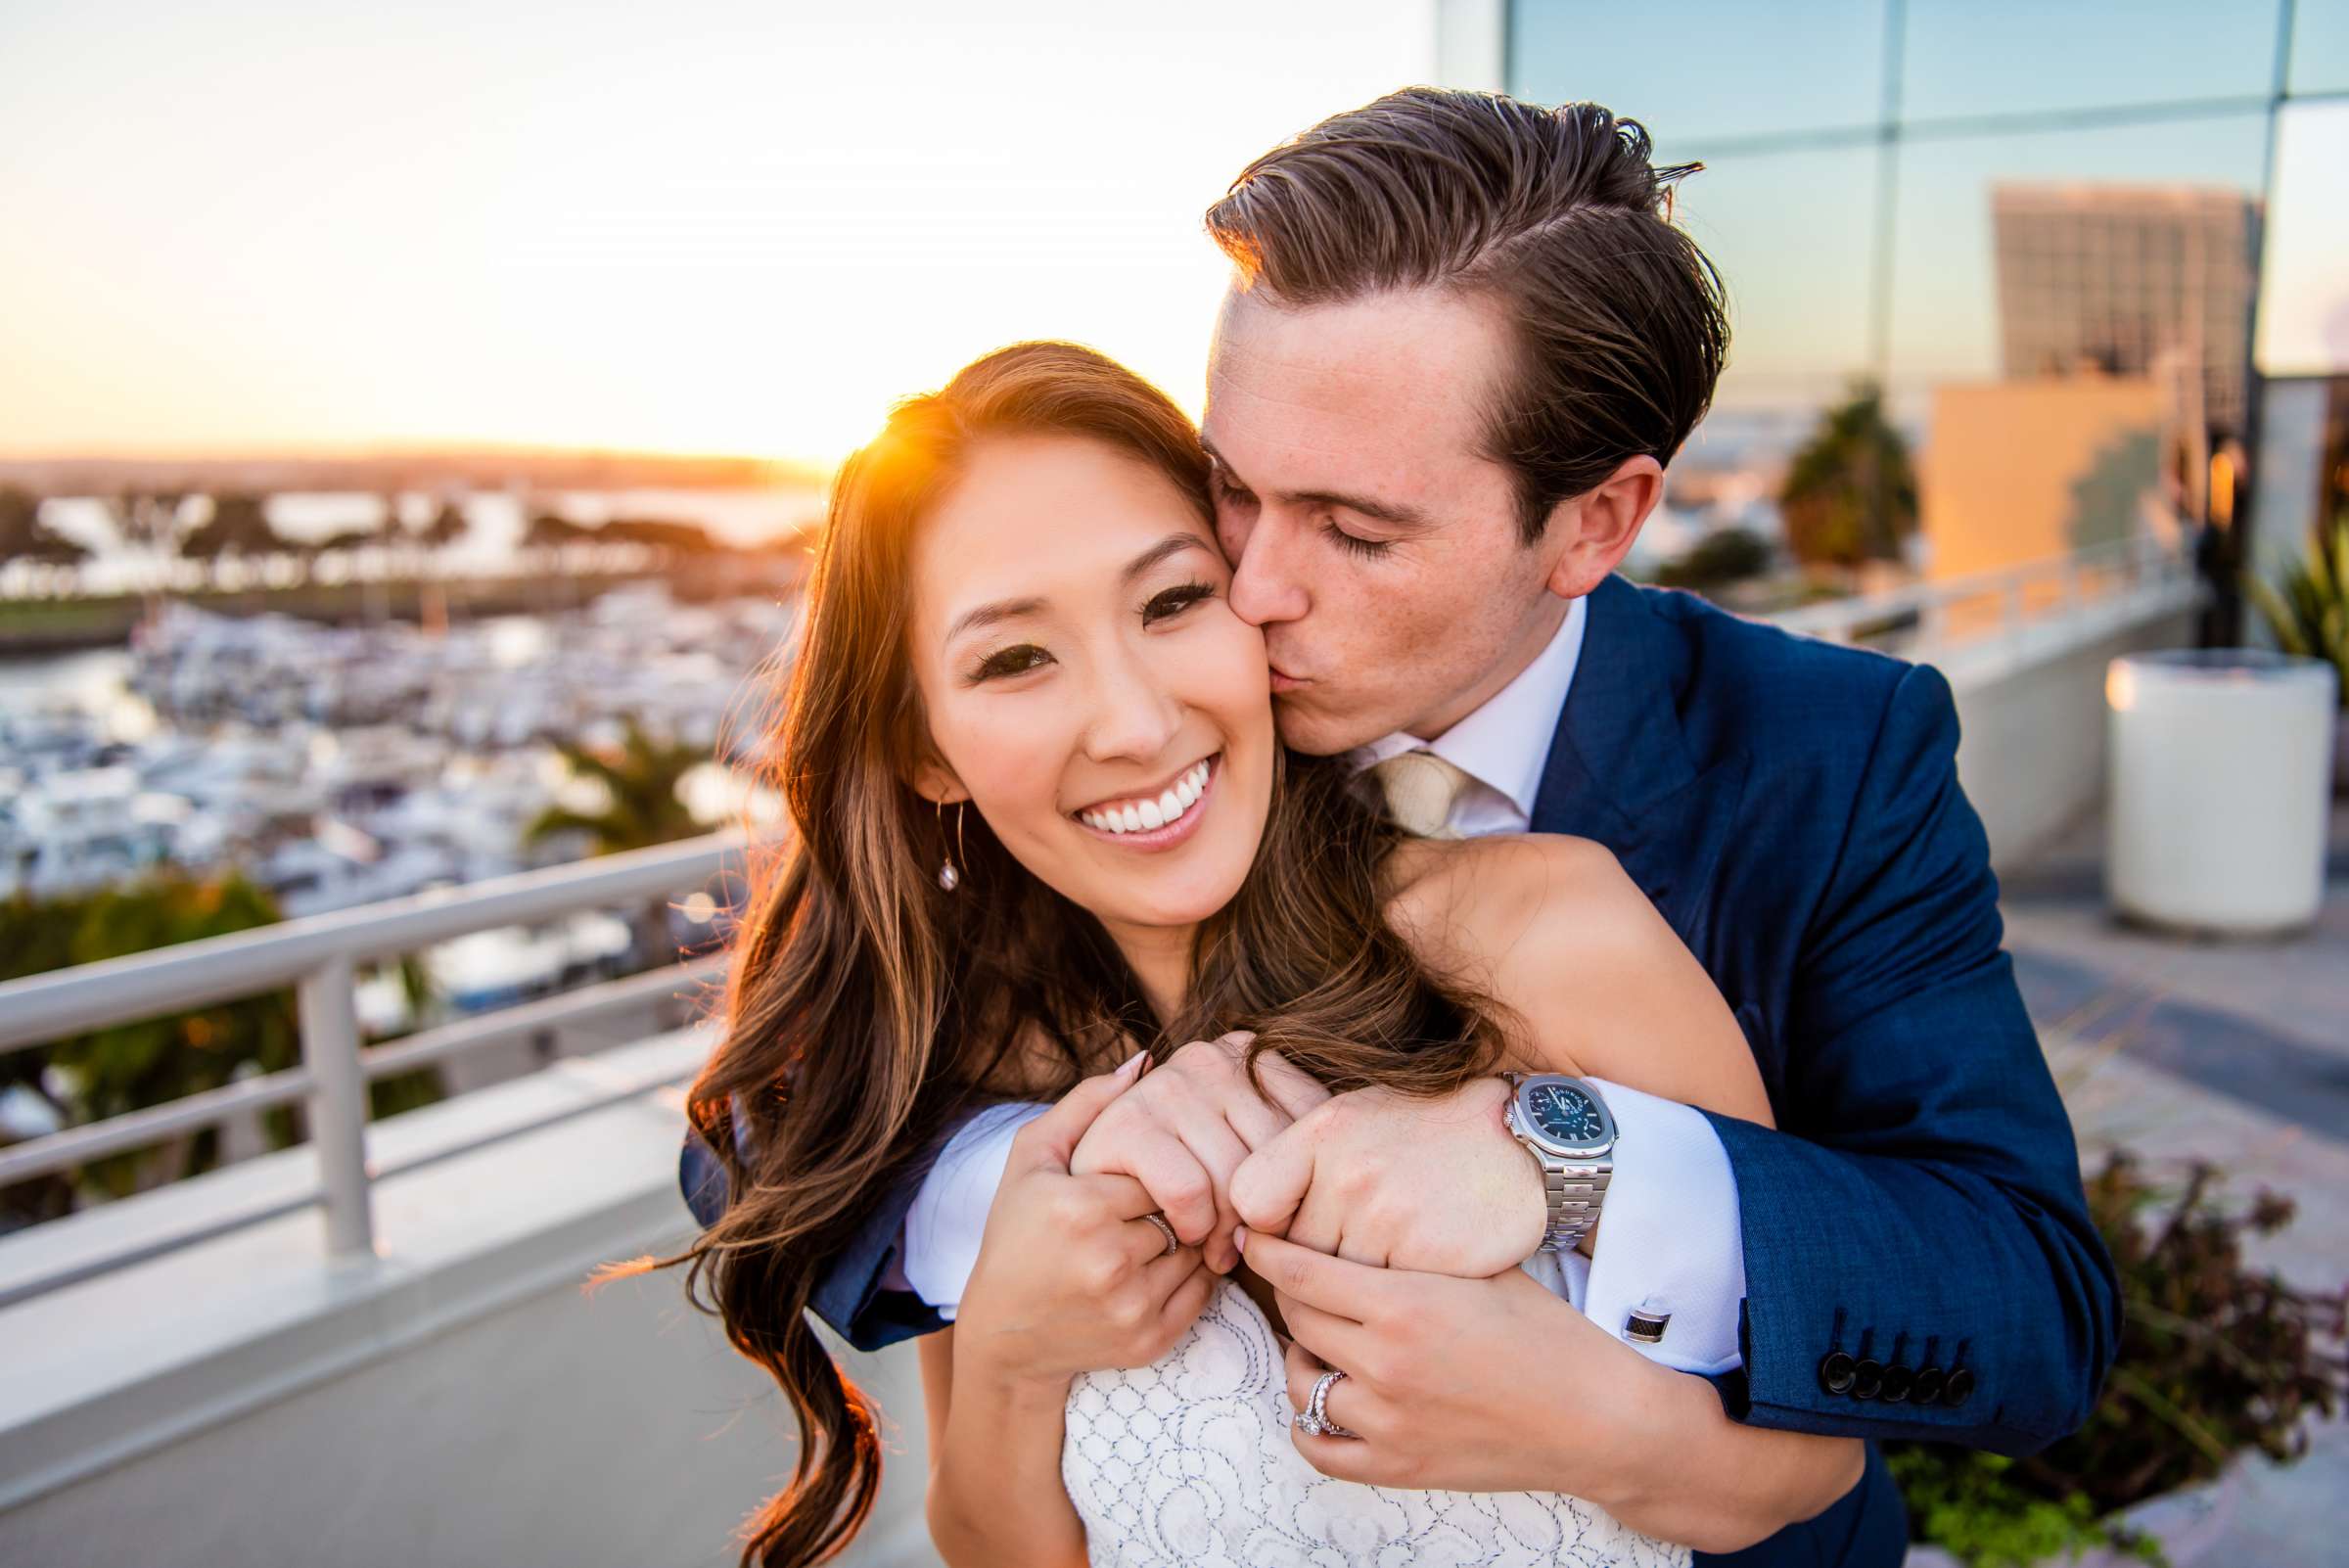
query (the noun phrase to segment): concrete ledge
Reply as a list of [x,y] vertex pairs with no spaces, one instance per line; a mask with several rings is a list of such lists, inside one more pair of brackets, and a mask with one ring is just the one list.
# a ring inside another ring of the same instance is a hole
[[[329,1265],[317,1213],[300,1211],[0,1310],[0,1334],[21,1351],[0,1367],[0,1561],[156,1561],[233,1568],[282,1560],[406,1568],[422,1562],[675,1564],[716,1568],[734,1561],[733,1528],[789,1474],[793,1438],[774,1388],[683,1302],[680,1277],[668,1272],[582,1292],[597,1264],[679,1247],[693,1232],[674,1184],[681,1093],[658,1087],[378,1182],[379,1257]],[[379,1125],[372,1153],[385,1163],[428,1156],[610,1093],[614,1085],[684,1078],[703,1059],[708,1037],[690,1030],[617,1048]],[[0,1257],[20,1269],[306,1185],[308,1151],[291,1150],[12,1239]],[[933,1563],[920,1501],[927,1475],[918,1378],[911,1354],[842,1357],[898,1425],[881,1508],[850,1563]]]
[[2030,626],[2017,639],[1986,641],[1932,660],[1949,676],[1956,696],[1961,732],[1958,761],[1960,782],[1986,827],[1994,869],[2020,864],[2060,835],[2100,803],[2105,781],[2106,726],[2103,687],[2106,666],[2117,654],[2190,644],[2198,591],[2190,585],[2175,585],[2158,591],[2093,603],[2062,623]]
[[[328,1264],[318,1215],[301,1211],[0,1310],[0,1338],[43,1351],[0,1369],[0,1508],[9,1507],[201,1426],[217,1422],[586,1271],[601,1260],[678,1241],[687,1229],[671,1176],[680,1121],[674,1093],[633,1099],[377,1184],[379,1256]],[[708,1042],[690,1030],[658,1038],[389,1121],[373,1130],[371,1155],[382,1163],[413,1159],[557,1112],[617,1076],[691,1074]],[[314,1182],[309,1151],[296,1148],[15,1237],[0,1252],[8,1273],[149,1238],[161,1227],[194,1224]]]

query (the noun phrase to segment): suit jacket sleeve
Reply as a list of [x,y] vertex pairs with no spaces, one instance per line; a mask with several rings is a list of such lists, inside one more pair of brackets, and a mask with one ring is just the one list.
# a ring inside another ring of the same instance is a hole
[[[883,1284],[902,1256],[904,1217],[921,1185],[918,1174],[877,1200],[846,1249],[827,1266],[811,1296],[809,1311],[855,1349],[868,1352],[944,1326],[945,1319],[910,1292]],[[728,1179],[723,1166],[698,1133],[688,1129],[680,1158],[679,1180],[688,1207],[705,1229],[722,1214],[728,1200]]]
[[2017,1454],[2033,1452],[2079,1427],[2093,1407],[2118,1339],[2118,1291],[2110,1260],[2086,1212],[2074,1136],[2004,954],[1986,837],[1956,777],[1957,718],[1950,689],[1940,673],[1920,666],[1900,678],[1885,710],[1840,850],[1804,941],[1787,1013],[1788,1060],[1778,1130],[1714,1116],[1737,1182],[1747,1277],[1742,1370],[1716,1379],[1732,1415],[1756,1425],[1832,1435],[1935,1440]]

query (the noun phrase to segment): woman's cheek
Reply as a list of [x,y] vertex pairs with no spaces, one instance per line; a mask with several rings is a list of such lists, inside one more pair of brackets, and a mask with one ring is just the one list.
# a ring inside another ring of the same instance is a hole
[[1209,635],[1210,647],[1193,668],[1214,669],[1214,687],[1222,699],[1217,707],[1263,701],[1269,704],[1269,664],[1262,631],[1225,609]]
[[1009,824],[1025,821],[1036,812],[1037,775],[1043,771],[1043,760],[1037,755],[1033,715],[1008,703],[965,728],[961,751],[970,761],[969,770],[962,773],[967,787],[992,819]]

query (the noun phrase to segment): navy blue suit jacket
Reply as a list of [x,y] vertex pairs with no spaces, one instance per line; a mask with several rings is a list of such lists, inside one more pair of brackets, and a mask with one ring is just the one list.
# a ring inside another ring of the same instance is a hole
[[[1609,578],[1590,596],[1586,650],[1551,743],[1532,825],[1606,844],[1706,967],[1747,1033],[1779,1127],[1712,1116],[1738,1183],[1747,1281],[1741,1371],[1716,1381],[1731,1416],[1754,1425],[1865,1439],[1916,1438],[2022,1454],[2077,1428],[2092,1407],[2118,1336],[2118,1295],[2111,1264],[2087,1215],[2073,1135],[2010,972],[1984,832],[1956,781],[1957,717],[1948,682],[1933,669],[1797,637],[1725,614],[1696,598]],[[854,1344],[871,1348],[938,1325],[917,1300],[879,1288],[910,1192],[883,1205],[817,1292],[815,1310]],[[1898,1563],[1900,1507],[1872,1453],[1867,1480],[1833,1510],[1731,1560],[1741,1563]],[[723,1175],[690,1137],[684,1185],[707,1222]]]

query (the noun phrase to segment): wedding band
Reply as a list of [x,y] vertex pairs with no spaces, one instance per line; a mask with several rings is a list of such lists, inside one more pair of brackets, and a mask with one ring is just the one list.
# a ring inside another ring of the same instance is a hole
[[1295,1417],[1295,1426],[1311,1435],[1357,1439],[1359,1435],[1329,1419],[1324,1408],[1330,1388],[1348,1375],[1344,1370],[1330,1369],[1317,1378],[1310,1394],[1307,1409]]
[[1165,1252],[1161,1256],[1171,1256],[1179,1250],[1179,1241],[1171,1224],[1161,1213],[1153,1212],[1141,1217],[1159,1229],[1165,1238],[1166,1244]]

